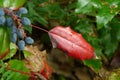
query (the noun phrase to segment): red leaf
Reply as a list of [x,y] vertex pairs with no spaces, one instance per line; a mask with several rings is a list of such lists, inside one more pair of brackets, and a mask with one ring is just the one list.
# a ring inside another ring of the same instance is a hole
[[44,66],[42,70],[39,72],[47,79],[49,79],[52,73],[52,69],[51,68],[46,62],[47,61],[42,61],[44,62]]
[[65,27],[58,26],[49,31],[49,33],[51,40],[52,43],[54,48],[56,47],[62,50],[63,51],[68,53],[68,57],[69,56],[82,60],[85,60],[93,58],[95,56],[94,54],[94,50],[92,46],[83,38],[81,34],[75,32],[69,27],[63,28]]

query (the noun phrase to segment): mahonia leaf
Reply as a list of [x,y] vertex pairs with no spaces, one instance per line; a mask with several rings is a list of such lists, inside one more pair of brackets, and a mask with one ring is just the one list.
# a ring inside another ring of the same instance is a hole
[[91,68],[91,69],[97,73],[98,73],[102,66],[101,61],[100,59],[93,59],[91,60],[85,60],[84,63],[86,65]]
[[10,38],[9,29],[8,28],[4,26],[0,26],[0,59],[3,59],[10,51]]
[[60,49],[65,52],[68,53],[68,56],[73,57],[77,59],[83,60],[90,59],[94,58],[95,56],[93,47],[83,38],[81,34],[78,33],[73,31],[70,27],[66,27],[66,28],[59,26],[56,27],[49,31],[49,35],[51,39],[51,41],[53,45],[53,47],[58,47],[56,48]]
[[12,9],[17,9],[22,6],[23,6],[23,4],[27,1],[25,0],[1,0],[0,2],[0,6],[3,7],[8,7]]
[[78,4],[76,10],[75,11],[76,13],[80,13],[94,16],[95,18],[96,16],[97,29],[100,29],[108,24],[114,17],[114,16],[118,14],[120,7],[120,1],[118,0],[109,0],[105,1],[97,0],[78,0]]
[[[20,73],[20,72],[26,72],[26,73],[29,73],[31,71],[25,66],[25,62],[24,61],[16,60],[16,59],[13,59],[8,62],[8,67],[10,69],[10,72],[8,73],[8,76],[6,76],[7,78],[6,80],[28,80],[28,79],[30,75],[29,74],[22,74],[22,73]],[[21,71],[19,72],[19,71]],[[16,72],[17,71],[17,72]]]

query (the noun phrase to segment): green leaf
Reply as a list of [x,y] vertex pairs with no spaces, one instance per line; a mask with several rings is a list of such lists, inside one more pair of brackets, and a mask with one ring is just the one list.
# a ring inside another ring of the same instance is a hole
[[106,25],[106,24],[114,18],[114,16],[118,14],[120,8],[119,4],[120,6],[120,1],[118,0],[109,0],[107,1],[102,3],[102,7],[99,9],[98,10],[98,14],[96,16],[97,27],[98,26],[97,28],[99,29]]
[[10,36],[9,29],[5,26],[0,26],[0,59],[4,58],[9,52],[10,46]]
[[78,25],[76,27],[75,25],[75,30],[76,30],[82,33],[83,34],[88,34],[86,35],[90,34],[93,34],[94,33],[93,29],[93,25],[91,25],[91,22],[90,24],[89,19],[85,19],[87,18],[83,19],[80,20]]
[[27,0],[1,0],[0,2],[0,6],[3,7],[8,7],[12,9],[15,9],[20,7],[23,6],[26,1]]
[[17,48],[15,44],[14,43],[10,43],[10,53],[8,53],[8,54],[4,59],[4,60],[9,59],[15,55],[17,51]]
[[[90,0],[78,0],[77,9],[76,8],[76,13],[85,13],[90,12],[86,10],[89,10],[91,7],[91,5],[87,5],[92,1]],[[86,9],[86,7],[87,7],[87,8]],[[84,9],[84,10],[83,11],[83,9]]]
[[28,26],[23,26],[25,30],[26,30],[30,33],[32,33],[32,27]]
[[86,65],[96,72],[97,73],[98,73],[102,66],[101,61],[100,59],[93,59],[91,60],[87,60],[83,61],[85,65]]
[[3,75],[2,76],[3,79],[6,79],[11,73],[10,69],[9,71],[5,71]]
[[111,21],[118,12],[114,10],[111,14],[111,9],[108,8],[110,7],[105,6],[103,7],[99,10],[99,12],[96,16],[97,28],[100,29],[106,25],[109,21]]
[[90,12],[92,16],[94,14],[95,17],[95,10],[99,8],[101,8],[101,1],[99,0],[78,0],[77,8],[76,8],[75,12],[77,13],[81,13],[90,15]]
[[75,9],[76,7],[77,2],[75,2],[73,3],[69,5],[68,4],[68,9],[71,10],[71,9]]
[[[103,51],[106,54],[108,59],[112,58],[113,55],[114,55],[116,49],[117,49],[119,41],[118,40],[116,35],[113,34],[118,33],[116,32],[117,31],[116,29],[118,29],[119,30],[119,28],[117,26],[112,26],[112,25],[109,26],[107,28],[103,28],[99,30],[99,40],[100,40],[101,45],[103,47]],[[112,26],[111,28],[110,26]],[[115,28],[116,28],[116,29]]]
[[118,14],[120,7],[120,1],[118,0],[109,0],[105,1],[97,0],[78,0],[78,4],[76,10],[75,9],[76,13],[80,13],[94,16],[96,17],[97,29],[100,29],[108,24],[114,17],[114,16]]
[[31,22],[35,21],[40,23],[45,26],[49,23],[40,15],[35,11],[36,9],[36,7],[34,3],[30,2],[27,3],[27,4],[29,12],[29,18],[33,21]]
[[29,72],[29,71],[25,66],[25,62],[19,60],[13,59],[8,62],[10,68],[12,68],[18,70]]
[[25,62],[18,60],[10,60],[8,63],[10,68],[15,69],[13,70],[17,70],[17,72],[10,70],[11,72],[9,76],[7,76],[7,79],[10,80],[28,80],[28,79],[30,75],[26,74],[21,74],[23,73],[18,72],[18,70],[22,72],[22,71],[25,72],[29,72],[29,69],[27,67],[26,69]]
[[32,53],[26,50],[24,50],[23,53],[25,58],[26,58],[32,55]]
[[87,39],[91,44],[93,47],[95,51],[96,56],[99,57],[102,55],[102,48],[99,44],[99,39],[95,37],[92,37],[88,36]]
[[5,69],[5,65],[3,61],[1,59],[0,62],[0,74],[4,73]]
[[116,18],[115,18],[110,22],[109,26],[110,25],[112,30],[111,31],[112,36],[111,34],[112,38],[113,37],[112,39],[118,39],[116,40],[120,41],[120,20]]

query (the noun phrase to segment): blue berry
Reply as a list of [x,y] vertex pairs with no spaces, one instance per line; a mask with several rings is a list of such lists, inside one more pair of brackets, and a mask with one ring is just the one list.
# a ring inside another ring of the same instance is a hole
[[21,17],[21,13],[19,12],[17,12],[13,13],[19,17]]
[[25,44],[24,40],[22,40],[18,41],[18,45],[17,43],[19,50],[24,50],[25,46]]
[[6,20],[4,16],[0,16],[0,25],[3,25],[4,24]]
[[11,36],[11,42],[16,43],[17,39],[17,34],[15,33],[14,32]]
[[31,23],[31,22],[27,17],[23,17],[21,20],[23,25],[28,25],[28,27]]
[[11,27],[12,26],[14,25],[13,19],[11,17],[7,17],[9,18],[6,18],[6,22],[7,26]]
[[2,9],[4,8],[0,8],[0,16],[4,16],[5,14],[4,10]]
[[25,7],[21,7],[17,12],[14,13],[19,17],[21,17],[22,14],[27,14],[28,12],[26,8]]
[[22,29],[17,29],[17,34],[19,38],[23,39],[24,38],[23,31]]
[[34,40],[30,37],[26,37],[25,40],[26,43],[29,44],[33,44],[34,42]]
[[28,12],[26,8],[25,7],[21,7],[18,12],[21,14],[27,14]]
[[14,25],[10,27],[10,32],[12,33],[16,33],[17,31],[17,29],[15,25]]

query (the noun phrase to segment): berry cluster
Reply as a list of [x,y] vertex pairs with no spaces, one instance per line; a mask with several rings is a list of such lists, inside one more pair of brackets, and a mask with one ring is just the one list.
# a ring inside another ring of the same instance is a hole
[[26,43],[29,44],[33,44],[34,42],[34,41],[31,37],[27,37],[25,33],[25,31],[23,27],[23,26],[27,26],[27,27],[31,25],[31,20],[30,22],[29,18],[23,16],[25,15],[22,14],[27,14],[28,12],[26,8],[24,7],[22,7],[18,10],[17,11],[6,8],[0,8],[0,26],[4,25],[10,28],[11,40],[11,42],[15,43],[15,45],[16,43],[19,49],[20,50],[24,50],[25,45]]

